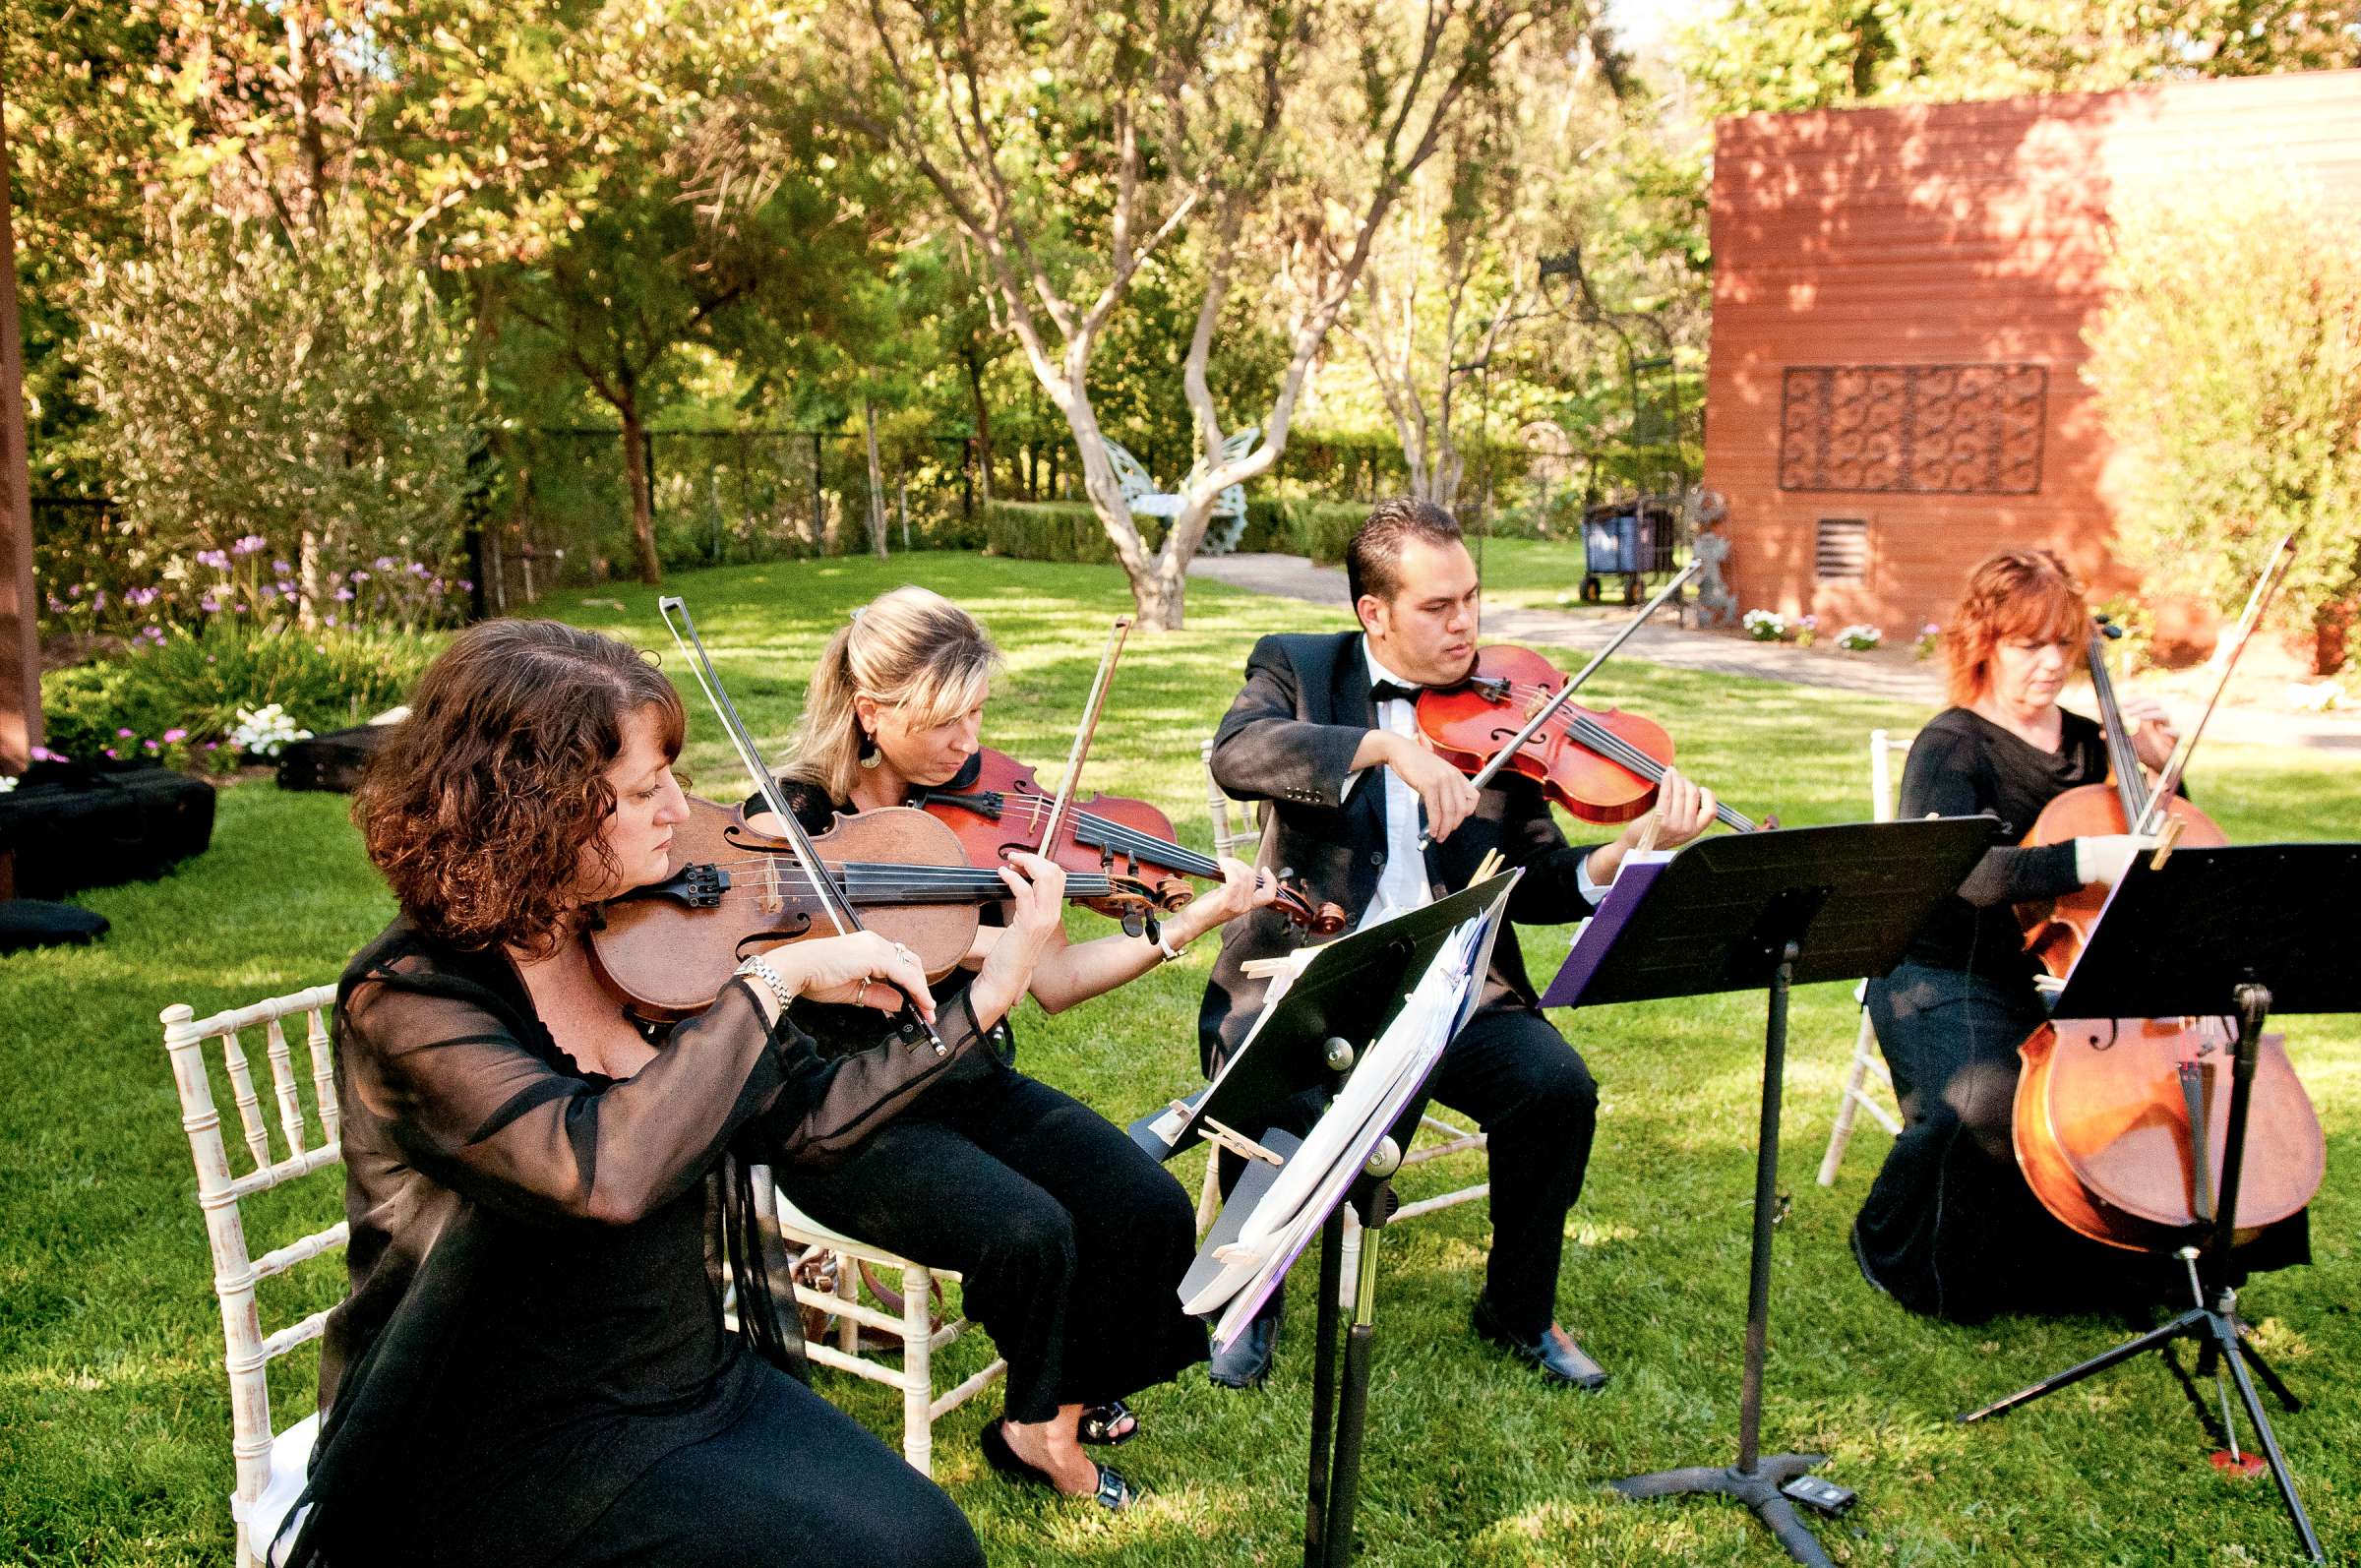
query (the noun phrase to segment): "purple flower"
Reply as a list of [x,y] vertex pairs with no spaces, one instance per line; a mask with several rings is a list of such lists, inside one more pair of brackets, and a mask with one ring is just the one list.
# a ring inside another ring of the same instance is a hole
[[330,615],[325,618],[325,625],[329,628],[333,629],[338,624],[336,619],[333,615]]
[[1940,635],[1942,630],[1939,624],[1930,622],[1921,627],[1921,635],[1930,636]]
[[241,557],[257,554],[268,548],[268,541],[260,535],[249,534],[235,541],[231,547],[231,554]]
[[82,591],[82,584],[74,584],[69,586],[67,593],[69,598],[78,598]]
[[217,613],[220,607],[218,601],[209,594],[201,599],[199,607],[202,612],[209,615]]
[[106,595],[102,590],[93,594],[91,605],[93,610],[101,610],[105,607]]
[[62,613],[68,608],[66,603],[54,594],[48,594],[47,599],[48,609],[53,613]]
[[272,564],[274,574],[282,576],[290,574],[291,571],[290,564],[282,560],[274,560]]
[[207,550],[198,552],[197,559],[200,564],[219,571],[227,571],[229,564],[229,557],[221,550]]
[[135,732],[129,728],[118,728],[116,733],[118,738],[129,739],[135,737]]
[[151,753],[155,753],[160,750],[158,742],[152,739],[143,742],[144,749]]
[[143,608],[154,602],[160,595],[157,589],[146,586],[128,590],[124,595],[126,602],[135,607]]
[[335,592],[334,597],[337,602],[351,602],[355,596],[353,590],[348,587],[338,587]]
[[210,741],[205,744],[204,750],[209,752],[218,751],[220,742],[215,741]]
[[185,728],[176,727],[165,730],[161,738],[165,744],[177,744],[185,740],[188,734]]
[[353,581],[364,581],[369,578],[370,574],[366,570],[357,569],[350,574]]
[[381,556],[375,560],[374,566],[378,572],[391,572],[396,570],[396,564],[391,557]]
[[265,584],[260,589],[260,597],[267,602],[272,600],[277,596],[278,590],[274,585]]
[[470,579],[459,579],[456,585],[459,591],[472,593],[475,585]]
[[1800,619],[1799,626],[1807,630],[1816,630],[1818,624],[1816,616],[1807,614]]
[[121,759],[114,748],[110,747],[102,748],[102,754],[109,759]]
[[431,574],[430,570],[424,563],[410,563],[407,570],[412,576],[422,580],[428,578]]
[[30,759],[34,761],[62,761],[67,759],[64,755],[43,746],[36,746],[31,749]]

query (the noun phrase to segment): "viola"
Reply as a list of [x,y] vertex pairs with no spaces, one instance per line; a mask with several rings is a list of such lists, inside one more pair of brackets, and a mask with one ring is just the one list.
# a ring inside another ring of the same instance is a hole
[[[1617,709],[1594,710],[1559,696],[1568,680],[1541,654],[1506,644],[1480,647],[1472,674],[1456,688],[1424,690],[1416,705],[1420,732],[1434,751],[1480,781],[1504,768],[1539,782],[1546,796],[1583,821],[1608,825],[1632,820],[1654,808],[1663,777],[1673,763],[1674,744],[1662,726],[1644,716]],[[1755,831],[1758,824],[1725,804],[1717,803],[1716,819],[1738,831]],[[1546,707],[1548,711],[1537,729],[1529,722]],[[1512,752],[1507,749],[1528,729],[1532,730]]]
[[[2019,1048],[2023,1064],[2014,1105],[2013,1140],[2019,1164],[2035,1195],[2063,1224],[2099,1242],[2134,1250],[2169,1252],[2215,1219],[2213,1202],[2226,1144],[2237,1022],[2226,1017],[2049,1019]],[[2166,823],[2177,847],[2225,845],[2227,835],[2175,791],[2203,721],[2152,784],[2135,753],[2108,676],[2102,638],[2094,633],[2085,649],[2108,749],[2109,780],[2064,792],[2040,813],[2027,843],[2055,843],[2081,835],[2151,831]],[[2325,1143],[2318,1117],[2277,1034],[2259,1040],[2234,1236],[2240,1242],[2308,1205],[2325,1176]],[[2089,937],[2107,889],[2086,889],[2048,904],[2021,910],[2030,950],[2054,977],[2064,978]],[[2224,684],[2285,564],[2286,547],[2256,591],[2221,673]]]
[[[1043,841],[1056,802],[1041,787],[1033,769],[989,747],[980,752],[974,771],[948,786],[921,792],[912,801],[955,833],[974,867],[998,868],[1012,851],[1043,852],[1069,873],[1069,897],[1074,875],[1094,874],[1115,879],[1117,886],[1142,886],[1164,913],[1180,910],[1195,895],[1189,878],[1221,880],[1219,862],[1182,846],[1168,815],[1147,802],[1099,793],[1072,803],[1056,840],[1045,849]],[[1314,934],[1328,936],[1345,928],[1344,910],[1330,902],[1314,908],[1300,890],[1283,887],[1273,907]],[[1091,907],[1122,917],[1131,911],[1084,899]]]
[[[834,935],[819,888],[792,842],[751,829],[739,809],[692,797],[689,819],[675,830],[664,878],[608,903],[590,939],[594,960],[639,1014],[657,1022],[690,1016],[709,1004],[747,954],[809,936]],[[904,807],[846,814],[809,841],[864,926],[911,948],[932,982],[948,973],[971,951],[983,906],[1008,897],[1007,887],[996,872],[975,868],[955,834],[926,813]],[[1120,912],[1152,907],[1145,885],[1103,874],[1068,875],[1066,897]]]

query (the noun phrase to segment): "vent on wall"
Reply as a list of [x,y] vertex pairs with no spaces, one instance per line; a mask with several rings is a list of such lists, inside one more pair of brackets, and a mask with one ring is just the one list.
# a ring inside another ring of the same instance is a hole
[[1859,518],[1822,518],[1817,523],[1815,575],[1820,581],[1859,581],[1865,579],[1869,557],[1868,522]]

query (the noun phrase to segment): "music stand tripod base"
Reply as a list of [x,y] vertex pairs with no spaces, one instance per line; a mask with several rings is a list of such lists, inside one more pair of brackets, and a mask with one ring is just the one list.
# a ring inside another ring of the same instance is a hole
[[1704,1493],[1728,1497],[1752,1509],[1784,1547],[1798,1562],[1818,1568],[1833,1568],[1833,1563],[1798,1515],[1792,1502],[1780,1491],[1786,1482],[1826,1462],[1828,1456],[1816,1454],[1786,1454],[1760,1457],[1750,1473],[1733,1467],[1697,1467],[1665,1471],[1613,1481],[1613,1490],[1632,1500]]

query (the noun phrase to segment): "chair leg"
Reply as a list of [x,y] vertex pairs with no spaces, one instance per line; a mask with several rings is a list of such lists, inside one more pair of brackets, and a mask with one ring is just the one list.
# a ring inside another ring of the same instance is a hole
[[1822,1187],[1832,1186],[1851,1136],[1869,1065],[1868,1050],[1873,1040],[1872,1024],[1864,1010],[1859,1021],[1855,1045],[1828,1145],[1819,1169],[1817,1180]]
[[1357,1287],[1359,1254],[1362,1243],[1362,1227],[1354,1210],[1348,1205],[1341,1209],[1343,1221],[1338,1306],[1349,1314],[1356,1305],[1355,1295]]
[[[835,1292],[840,1300],[857,1303],[860,1294],[860,1271],[858,1261],[843,1251],[834,1251],[834,1268]],[[860,1347],[861,1326],[850,1313],[839,1312],[836,1316],[838,1348],[847,1355],[857,1355]]]
[[1218,1174],[1220,1153],[1208,1144],[1205,1171],[1201,1183],[1196,1212],[1196,1232],[1200,1237],[1210,1229],[1219,1212],[1221,1204]]
[[924,1476],[932,1478],[932,1334],[931,1319],[932,1270],[914,1263],[902,1270],[902,1343],[903,1447],[906,1460]]

